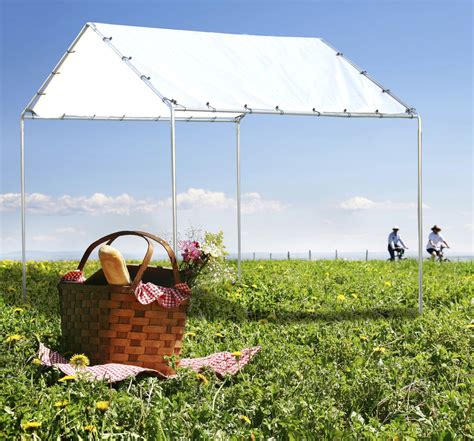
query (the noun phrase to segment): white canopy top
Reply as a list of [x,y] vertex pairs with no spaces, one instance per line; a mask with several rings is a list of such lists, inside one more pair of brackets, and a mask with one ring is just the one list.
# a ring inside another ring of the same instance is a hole
[[225,34],[92,23],[88,22],[26,109],[34,118],[123,119],[170,119],[170,106],[176,108],[176,119],[234,119],[240,115],[253,112],[270,113],[288,113],[339,116],[411,116],[412,110],[321,39]]

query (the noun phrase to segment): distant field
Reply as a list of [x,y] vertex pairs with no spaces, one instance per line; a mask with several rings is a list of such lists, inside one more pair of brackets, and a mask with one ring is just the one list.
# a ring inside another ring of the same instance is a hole
[[[0,439],[34,438],[39,439],[241,439],[340,439],[344,438],[397,439],[415,438],[446,439],[473,437],[473,363],[472,354],[474,291],[474,266],[472,262],[441,264],[425,263],[425,314],[417,316],[417,264],[412,259],[393,264],[381,261],[353,262],[339,261],[244,261],[242,283],[214,284],[202,280],[202,286],[194,291],[187,329],[196,335],[185,338],[182,356],[202,356],[221,350],[236,351],[244,347],[261,345],[263,349],[237,377],[220,379],[206,372],[208,383],[198,381],[195,374],[183,371],[178,379],[163,381],[148,377],[126,381],[112,387],[102,383],[58,383],[61,374],[52,370],[44,370],[33,363],[39,340],[58,349],[60,326],[56,285],[59,276],[75,267],[74,262],[31,262],[28,267],[29,305],[21,303],[21,265],[10,261],[0,261],[0,409]],[[97,410],[96,401],[111,401],[108,411]],[[21,428],[28,420],[40,423],[38,428]],[[6,341],[13,334],[21,337],[16,343]],[[88,271],[98,266],[94,261]]]

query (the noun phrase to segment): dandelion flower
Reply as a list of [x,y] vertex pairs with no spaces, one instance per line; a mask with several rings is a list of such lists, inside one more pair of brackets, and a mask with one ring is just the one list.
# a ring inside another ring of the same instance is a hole
[[255,289],[259,288],[258,287],[256,284],[252,284],[251,287]]
[[86,355],[82,354],[76,354],[71,357],[70,362],[70,363],[74,368],[78,369],[83,368],[89,365],[90,363],[89,359]]
[[29,421],[22,424],[22,428],[25,430],[34,430],[40,427],[41,426],[41,422],[35,421]]
[[24,338],[23,336],[18,334],[16,334],[8,336],[5,340],[6,343],[14,343],[23,339]]
[[391,287],[392,285],[393,284],[389,281],[385,281],[384,284],[386,286]]
[[242,355],[243,354],[239,351],[234,351],[236,352],[232,352],[231,355],[235,357],[241,357]]
[[241,421],[245,422],[245,423],[250,425],[251,424],[251,420],[246,416],[244,415],[240,415],[239,418]]
[[96,426],[94,425],[86,425],[82,428],[86,431],[89,432],[95,432],[96,430]]
[[197,335],[193,332],[187,332],[186,334],[185,332],[185,337],[193,337]]
[[34,358],[31,362],[32,364],[36,366],[40,366],[42,365],[42,361],[40,359],[36,358]]
[[62,401],[58,401],[54,403],[54,407],[58,408],[62,408],[66,407],[69,403],[69,401],[68,400],[64,400]]
[[96,408],[99,410],[104,411],[108,410],[109,406],[110,406],[110,402],[108,401],[100,401],[96,402]]
[[206,376],[200,373],[197,373],[196,376],[197,380],[202,382],[204,385],[208,385],[209,381]]
[[224,338],[224,335],[222,333],[218,332],[219,333],[215,333],[215,336],[219,338]]
[[20,314],[24,312],[24,309],[19,307],[15,308],[14,307],[14,312],[16,313],[20,313]]
[[346,297],[342,294],[341,294],[337,296],[337,300],[340,301],[345,301]]
[[355,293],[353,293],[352,296],[353,298],[357,299],[358,297],[359,296]]
[[374,352],[382,353],[386,352],[386,348],[382,346],[378,346],[374,348]]
[[77,379],[76,378],[76,377],[71,375],[67,375],[63,377],[58,380],[59,382],[63,382],[63,383]]

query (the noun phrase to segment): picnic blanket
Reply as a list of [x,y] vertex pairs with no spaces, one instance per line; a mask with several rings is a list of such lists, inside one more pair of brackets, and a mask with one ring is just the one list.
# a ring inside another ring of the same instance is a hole
[[[234,355],[229,352],[223,352],[215,353],[205,357],[182,359],[179,366],[198,372],[206,366],[220,376],[233,375],[237,373],[260,351],[261,346],[242,349],[239,356]],[[155,370],[145,368],[137,366],[114,363],[109,364],[90,366],[81,369],[81,372],[86,372],[89,374],[88,378],[92,380],[104,380],[111,383],[123,380],[129,377],[133,377],[143,373],[148,373],[157,375],[163,378],[172,378],[177,376],[168,377]],[[38,357],[44,366],[52,367],[56,367],[67,375],[76,375],[76,370],[63,356],[40,343]]]

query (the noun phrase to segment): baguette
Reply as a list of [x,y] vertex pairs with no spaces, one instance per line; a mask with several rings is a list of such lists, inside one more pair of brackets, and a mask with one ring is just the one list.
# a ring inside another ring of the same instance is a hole
[[99,258],[101,266],[108,284],[113,285],[131,285],[130,275],[125,260],[120,252],[111,246],[107,245],[102,245],[99,250]]

